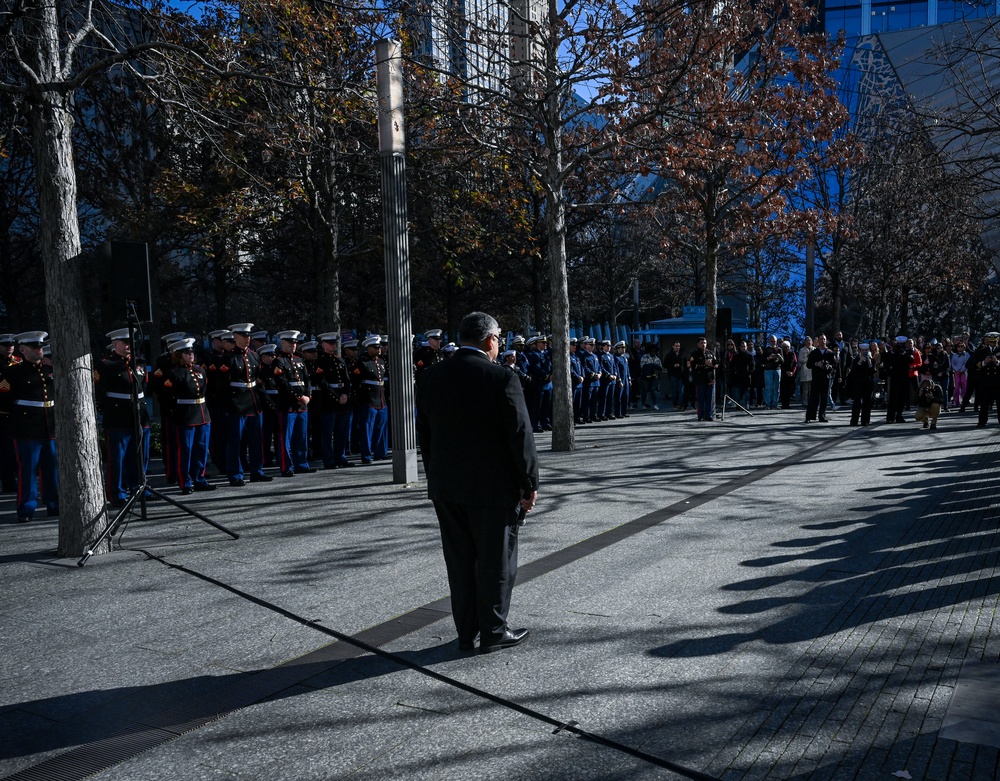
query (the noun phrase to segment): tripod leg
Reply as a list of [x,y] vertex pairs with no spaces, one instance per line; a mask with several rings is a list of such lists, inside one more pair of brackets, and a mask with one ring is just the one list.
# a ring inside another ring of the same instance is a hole
[[147,487],[146,490],[175,507],[231,536],[234,539],[239,539],[239,534],[231,531],[225,527],[184,505],[155,489]]
[[77,567],[83,567],[94,552],[106,538],[112,536],[115,530],[123,518],[130,512],[136,501],[143,492],[144,487],[140,487],[138,490],[132,493],[101,535],[94,541],[77,563]]

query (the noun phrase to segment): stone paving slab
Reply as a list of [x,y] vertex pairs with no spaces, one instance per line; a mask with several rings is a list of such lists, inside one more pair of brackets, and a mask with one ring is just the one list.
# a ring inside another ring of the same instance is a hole
[[[450,619],[428,624],[387,644],[412,660],[540,712],[722,778],[885,778],[901,768],[922,779],[993,779],[998,772],[997,748],[943,738],[939,733],[964,663],[1000,661],[997,603],[996,431],[975,429],[970,417],[947,416],[937,433],[887,426],[853,432],[840,423],[804,427],[796,410],[703,425],[672,415],[642,414],[614,424],[580,429],[580,449],[563,455],[542,451],[543,503],[524,531],[521,567],[634,519],[690,499],[693,507],[517,587],[512,622],[532,627],[533,637],[524,647],[484,657],[456,654]],[[42,523],[0,526],[0,616],[7,649],[0,689],[0,728],[15,739],[0,754],[0,776],[11,773],[182,703],[252,681],[274,666],[327,644],[325,636],[135,552],[96,557],[83,569],[45,559],[53,528]],[[397,778],[636,779],[677,777],[622,753],[552,731],[548,725],[376,658],[325,664],[279,693],[102,771],[98,778]],[[238,542],[162,507],[150,511],[161,521],[132,524],[122,544],[150,551],[341,631],[356,633],[444,597],[444,575],[432,512],[421,490],[392,486],[384,467],[307,475],[290,487],[249,486],[237,504],[225,489],[198,497],[198,509],[244,535]],[[824,441],[832,446],[753,482],[737,482],[762,467]],[[696,496],[728,485],[719,497],[699,504]]]

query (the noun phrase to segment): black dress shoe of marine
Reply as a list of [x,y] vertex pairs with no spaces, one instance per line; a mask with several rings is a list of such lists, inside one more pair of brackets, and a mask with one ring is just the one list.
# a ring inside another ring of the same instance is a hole
[[263,474],[259,475],[250,475],[250,482],[256,483],[257,482],[270,482],[274,479],[270,475]]
[[317,469],[313,467],[307,467],[303,468],[298,468],[294,470],[296,474],[313,473],[317,472]]
[[295,476],[295,472],[292,470],[288,470],[281,472],[281,477],[283,477],[290,478]]
[[479,654],[485,654],[519,645],[529,636],[529,629],[523,628],[516,630],[505,629],[503,636],[487,645],[481,643],[479,649]]
[[28,515],[20,515],[16,518],[18,523],[27,523],[32,521],[32,516]]
[[229,479],[229,485],[233,487],[244,487],[246,484],[245,480],[241,478],[237,479]]
[[194,492],[203,492],[212,491],[216,490],[216,486],[212,484],[207,483],[194,483],[193,488]]
[[183,495],[189,495],[193,493],[193,488],[189,487],[184,487],[181,491],[182,496]]

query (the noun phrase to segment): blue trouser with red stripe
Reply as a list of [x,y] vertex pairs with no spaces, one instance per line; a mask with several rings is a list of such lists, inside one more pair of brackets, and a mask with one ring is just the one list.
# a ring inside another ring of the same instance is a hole
[[290,471],[309,469],[308,458],[308,411],[298,411],[296,412],[279,412],[279,429],[281,448],[279,455],[279,467],[283,473]]
[[130,492],[142,485],[144,476],[148,469],[150,446],[150,431],[148,427],[143,427],[141,449],[142,457],[142,474],[140,474],[137,462],[134,431],[130,429],[106,429],[106,496],[108,500],[125,500]]
[[205,474],[207,466],[211,429],[211,423],[192,426],[174,426],[176,448],[175,457],[177,480],[181,488],[192,488],[194,483],[207,484]]
[[58,512],[58,472],[55,440],[14,439],[18,467],[17,516],[32,518],[38,503],[38,483],[36,479],[37,473],[41,469],[41,484],[46,506],[49,512]]
[[244,433],[246,434],[248,456],[246,465],[251,475],[258,477],[263,475],[263,455],[262,422],[260,413],[247,416],[234,413],[228,413],[228,433],[226,461],[229,480],[243,479],[244,475],[244,465],[241,456],[241,443]]
[[344,411],[322,411],[321,419],[322,459],[325,467],[341,466],[346,462],[353,414],[353,410],[349,407]]
[[373,457],[381,459],[387,457],[388,451],[387,426],[388,414],[388,408],[377,409],[369,407],[363,411],[361,446],[360,452],[364,463],[370,463]]

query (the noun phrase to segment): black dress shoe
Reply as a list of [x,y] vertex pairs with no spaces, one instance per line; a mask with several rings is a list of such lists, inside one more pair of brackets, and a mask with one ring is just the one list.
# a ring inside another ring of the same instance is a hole
[[515,630],[506,629],[503,636],[487,645],[480,644],[479,653],[484,654],[516,646],[523,642],[529,636],[529,630],[525,628]]
[[206,483],[195,483],[193,486],[193,490],[197,492],[203,492],[212,491],[216,490],[216,486],[212,484]]
[[820,417],[818,420],[822,423],[826,423],[830,421],[828,419],[824,417]]
[[461,640],[461,638],[458,642],[458,650],[467,652],[475,650],[475,640]]
[[243,487],[247,484],[244,479],[240,478],[241,479],[233,479],[229,480],[229,485],[233,487]]
[[259,482],[270,482],[274,479],[270,475],[263,474],[259,475],[250,475],[250,482],[254,483]]
[[295,474],[313,473],[317,472],[317,469],[312,467],[308,467],[304,468],[300,468],[295,470]]
[[349,461],[345,461],[337,464],[337,468],[351,468],[357,465]]
[[20,515],[16,518],[18,523],[27,523],[32,521],[32,516],[26,515]]
[[282,472],[281,473],[281,477],[290,478],[295,476],[295,472],[292,470],[287,470]]
[[184,495],[189,495],[193,493],[193,488],[187,487],[183,488],[182,487],[181,494]]

